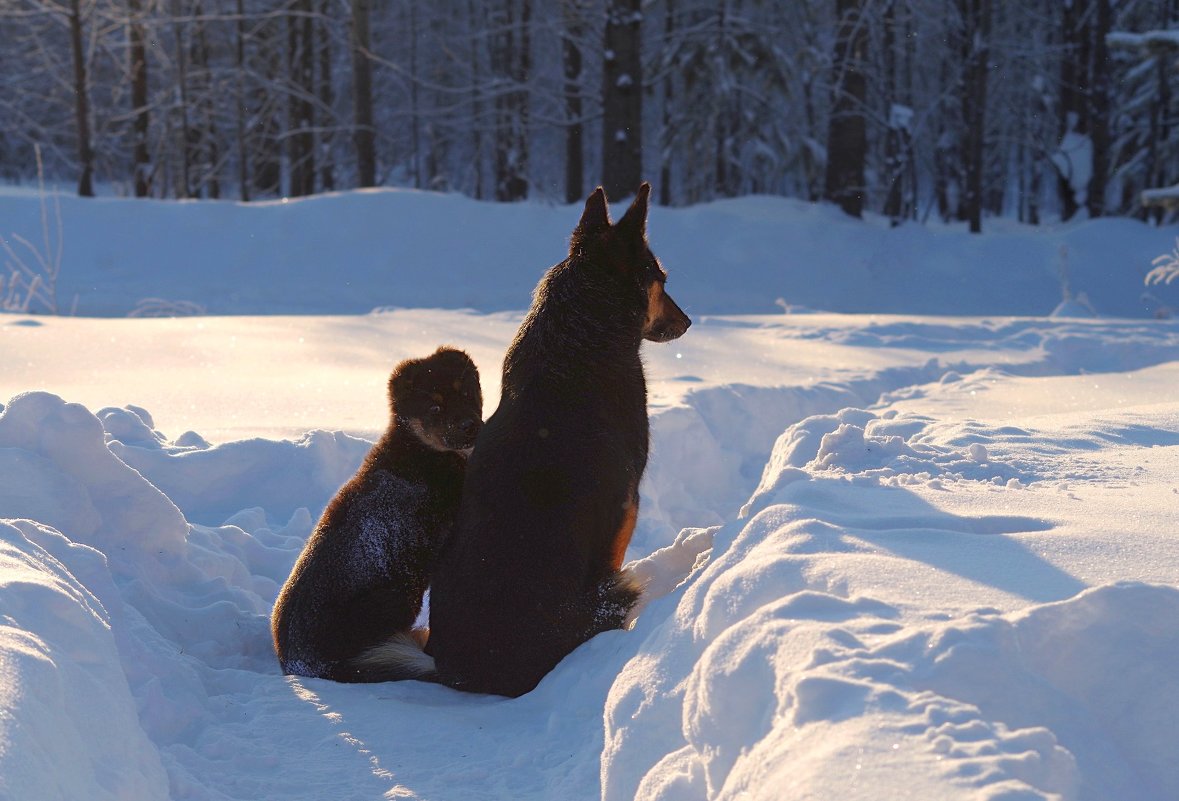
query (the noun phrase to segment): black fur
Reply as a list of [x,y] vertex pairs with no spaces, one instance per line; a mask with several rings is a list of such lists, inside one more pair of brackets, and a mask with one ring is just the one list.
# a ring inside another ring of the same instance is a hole
[[645,183],[625,217],[611,226],[602,189],[591,196],[571,242],[569,258],[549,270],[536,289],[533,303],[504,360],[501,401],[476,440],[453,537],[436,569],[431,594],[431,633],[427,650],[435,657],[439,681],[463,690],[517,696],[527,692],[570,651],[600,631],[623,627],[639,591],[619,569],[637,515],[638,487],[649,454],[645,380],[639,353],[642,338],[665,341],[682,335],[691,322],[662,290],[666,275],[646,244],[645,226],[649,188]]
[[400,363],[389,378],[390,426],[368,455],[357,474],[332,498],[277,598],[271,622],[276,651],[284,673],[358,682],[420,677],[421,672],[371,650],[389,641],[424,640],[424,633],[412,632],[437,556],[451,528],[458,507],[469,450],[481,424],[481,391],[476,367],[464,352],[442,347],[430,357]]

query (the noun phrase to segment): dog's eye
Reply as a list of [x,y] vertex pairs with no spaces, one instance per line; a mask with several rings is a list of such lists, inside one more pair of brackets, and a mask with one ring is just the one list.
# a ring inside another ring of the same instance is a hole
[[428,414],[433,417],[440,415],[442,411],[442,407],[438,404],[432,404],[428,409]]

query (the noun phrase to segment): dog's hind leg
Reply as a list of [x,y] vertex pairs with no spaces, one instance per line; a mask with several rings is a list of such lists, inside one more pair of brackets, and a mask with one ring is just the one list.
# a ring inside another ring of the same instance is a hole
[[619,571],[625,559],[625,554],[633,535],[637,522],[639,503],[638,487],[635,483],[631,488],[626,502],[623,507],[623,519],[611,542],[609,567],[614,571]]
[[643,592],[643,587],[630,570],[621,570],[612,574],[598,586],[593,610],[591,629],[587,634],[586,639],[604,631],[628,628],[632,621],[631,610],[638,602]]

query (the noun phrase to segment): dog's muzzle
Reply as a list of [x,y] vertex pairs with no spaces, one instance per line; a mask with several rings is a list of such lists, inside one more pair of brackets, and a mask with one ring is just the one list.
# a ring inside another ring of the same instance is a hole
[[658,323],[651,328],[643,337],[649,341],[658,342],[667,342],[681,337],[691,325],[691,321],[685,314],[682,320],[676,320]]

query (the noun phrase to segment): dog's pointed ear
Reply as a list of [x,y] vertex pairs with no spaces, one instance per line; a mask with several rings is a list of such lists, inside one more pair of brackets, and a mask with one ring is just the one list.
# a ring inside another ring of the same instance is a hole
[[570,254],[572,255],[583,249],[587,242],[597,234],[609,229],[610,221],[605,193],[603,188],[599,186],[587,199],[582,216],[572,234],[570,245]]
[[606,196],[603,188],[599,186],[587,199],[583,213],[577,227],[578,232],[588,233],[608,227],[610,223]]
[[651,186],[645,181],[640,187],[633,202],[616,227],[642,238],[646,235],[646,224],[648,212],[648,204]]

